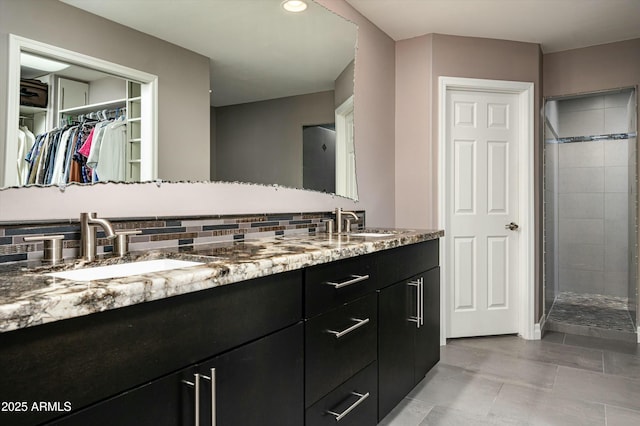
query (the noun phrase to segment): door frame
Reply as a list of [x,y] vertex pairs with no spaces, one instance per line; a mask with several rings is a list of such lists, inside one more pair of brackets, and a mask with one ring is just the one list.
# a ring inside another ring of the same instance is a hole
[[445,345],[447,336],[447,323],[449,316],[447,293],[447,250],[450,239],[446,232],[450,222],[446,209],[447,164],[445,147],[447,135],[447,92],[453,90],[478,91],[517,94],[519,104],[519,139],[521,143],[519,151],[519,209],[520,241],[518,247],[520,264],[518,295],[518,334],[526,340],[541,339],[540,324],[534,324],[535,282],[535,246],[536,224],[535,220],[534,163],[534,82],[522,82],[439,76],[438,85],[438,229],[445,229],[445,236],[441,239],[440,248],[441,278],[441,345]]

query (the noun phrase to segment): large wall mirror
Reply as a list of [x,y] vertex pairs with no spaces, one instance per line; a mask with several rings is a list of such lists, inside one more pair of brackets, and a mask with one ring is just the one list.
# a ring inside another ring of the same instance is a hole
[[[96,0],[62,0],[62,2],[159,38],[210,58],[210,180],[215,181],[237,181],[309,189],[337,194],[356,199],[353,105],[355,57],[357,29],[354,24],[310,0],[305,11],[298,13],[284,11],[281,0],[200,0],[185,2],[153,2],[153,13],[149,13],[150,1],[130,0],[125,3]],[[135,118],[154,117],[154,99],[151,95],[147,106],[144,101],[145,85],[154,80],[97,70],[95,66],[75,62],[64,71],[53,71],[44,76],[24,62],[20,70],[24,77],[34,77],[49,81],[55,106],[45,120],[40,109],[23,105],[15,114],[15,129],[27,127],[35,135],[83,119],[95,111],[81,110],[81,106],[105,103],[93,117],[114,120],[128,113],[129,128],[137,126]],[[134,145],[146,137],[139,132],[128,136],[129,164],[141,164],[142,171],[130,168],[121,177],[104,179],[110,181],[144,181],[163,178],[163,167],[157,167],[153,162],[159,153],[147,151],[147,158],[154,165],[146,168],[145,161]],[[63,181],[30,182],[23,177],[16,181],[4,178],[3,187],[38,183],[54,185]],[[9,158],[22,155],[5,148],[5,159],[1,175],[6,177]],[[119,92],[106,100],[104,93],[106,89]],[[159,78],[156,89],[162,94],[163,82]],[[173,181],[181,175],[172,171]],[[164,149],[151,143],[150,149]],[[193,152],[188,155],[199,156],[203,153]],[[39,52],[35,55],[53,59]],[[181,122],[175,126],[189,126]],[[74,113],[65,115],[66,109]]]

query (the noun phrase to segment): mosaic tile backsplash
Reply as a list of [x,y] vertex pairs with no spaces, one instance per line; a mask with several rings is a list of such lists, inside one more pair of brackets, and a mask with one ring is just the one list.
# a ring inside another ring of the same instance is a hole
[[[276,214],[182,217],[109,219],[116,230],[141,230],[142,234],[130,236],[130,251],[173,247],[184,248],[199,244],[228,241],[238,241],[284,235],[325,232],[325,221],[335,216],[330,212],[318,212],[314,213],[290,213]],[[64,235],[63,248],[63,258],[77,258],[79,254],[80,238],[79,220],[47,223],[0,225],[0,263],[34,260],[43,258],[43,242],[24,242],[24,236],[60,234]],[[113,252],[112,240],[104,238],[104,234],[98,227],[98,254]],[[360,219],[352,224],[354,228],[363,229],[365,221],[365,211],[356,211]]]

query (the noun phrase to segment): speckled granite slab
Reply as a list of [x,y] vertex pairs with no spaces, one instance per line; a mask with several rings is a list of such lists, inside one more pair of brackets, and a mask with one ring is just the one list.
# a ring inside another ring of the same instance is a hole
[[[0,268],[0,333],[145,302],[288,271],[401,246],[440,238],[444,235],[443,231],[422,230],[393,230],[389,236],[344,236],[321,234],[305,236],[287,236],[251,241],[222,243],[197,246],[191,251],[169,250],[155,250],[131,254],[125,258],[106,258],[88,265],[79,261],[50,267],[35,263],[9,266]],[[51,277],[43,274],[50,272],[77,268],[160,258],[169,258],[203,262],[205,264],[187,268],[127,277],[81,282]]]

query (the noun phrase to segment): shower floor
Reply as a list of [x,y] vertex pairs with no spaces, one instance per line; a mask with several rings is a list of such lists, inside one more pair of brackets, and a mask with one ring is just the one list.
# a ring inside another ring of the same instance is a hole
[[545,329],[550,330],[576,334],[631,341],[636,342],[635,328],[627,307],[627,298],[595,294],[584,294],[569,292],[560,292],[553,303],[546,320]]

